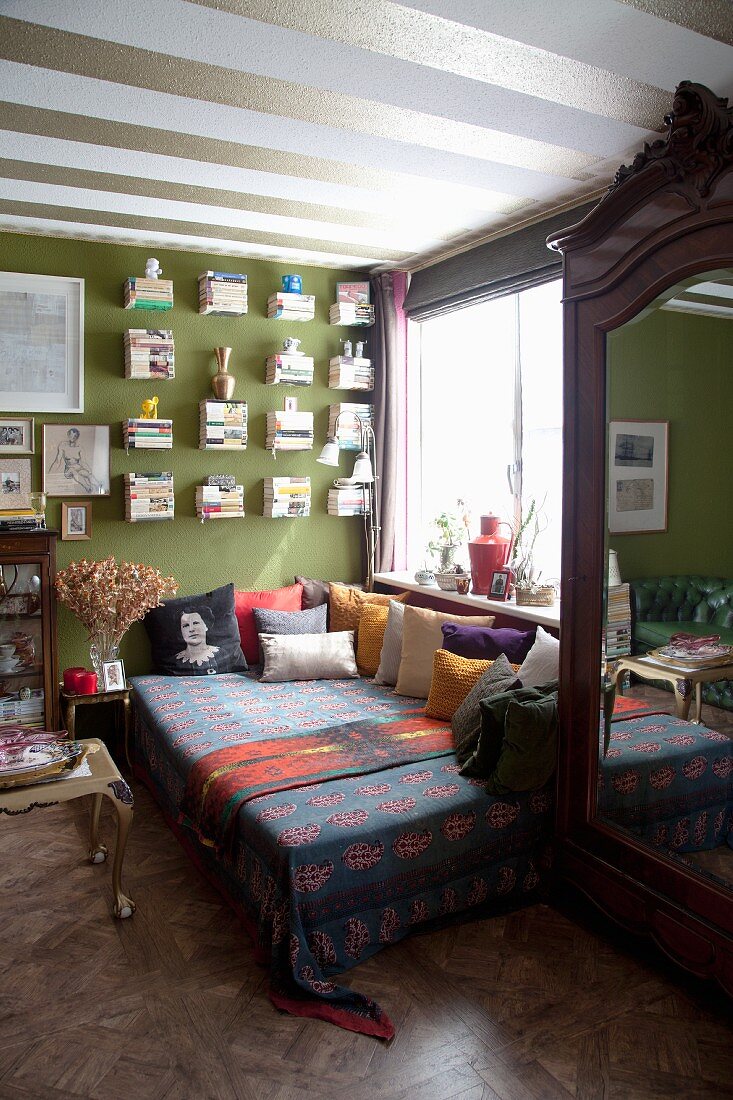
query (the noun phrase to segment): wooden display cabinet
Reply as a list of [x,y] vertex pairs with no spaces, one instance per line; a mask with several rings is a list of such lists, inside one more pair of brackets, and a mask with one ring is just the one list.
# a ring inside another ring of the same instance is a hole
[[55,731],[59,729],[58,684],[58,665],[54,582],[56,565],[56,531],[39,530],[34,532],[0,535],[0,724],[16,724]]

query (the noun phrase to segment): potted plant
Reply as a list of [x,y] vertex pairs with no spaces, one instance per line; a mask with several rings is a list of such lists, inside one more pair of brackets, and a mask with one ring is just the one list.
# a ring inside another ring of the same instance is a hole
[[454,562],[456,551],[468,539],[469,516],[464,502],[460,497],[457,501],[457,512],[442,512],[432,521],[435,535],[428,544],[428,551],[439,558],[435,574],[437,585],[447,591],[456,591],[456,578],[466,573],[464,566]]
[[540,584],[541,572],[536,570],[534,555],[537,538],[547,527],[542,504],[538,505],[535,498],[531,499],[526,515],[522,518],[516,531],[512,555],[509,565],[512,574],[516,600],[517,604],[550,606],[554,603],[556,592],[553,584]]

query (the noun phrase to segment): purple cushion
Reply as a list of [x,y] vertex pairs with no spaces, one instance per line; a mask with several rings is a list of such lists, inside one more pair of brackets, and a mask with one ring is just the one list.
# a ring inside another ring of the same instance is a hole
[[503,652],[511,663],[520,663],[524,661],[535,641],[536,627],[525,632],[506,627],[495,628],[449,623],[442,624],[443,648],[457,655],[471,659],[494,660]]

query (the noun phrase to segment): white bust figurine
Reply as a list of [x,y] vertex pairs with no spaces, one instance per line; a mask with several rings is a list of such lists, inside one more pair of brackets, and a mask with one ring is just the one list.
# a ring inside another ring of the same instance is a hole
[[147,259],[145,270],[145,277],[149,279],[157,279],[162,273],[162,269],[157,258],[152,257]]

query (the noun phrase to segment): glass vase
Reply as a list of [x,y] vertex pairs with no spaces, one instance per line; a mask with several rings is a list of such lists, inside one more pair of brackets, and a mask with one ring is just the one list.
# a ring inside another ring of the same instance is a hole
[[99,634],[92,639],[90,646],[90,657],[93,669],[97,674],[100,690],[103,682],[102,673],[102,666],[103,664],[117,659],[119,652],[119,644],[115,642],[112,636],[105,634]]

